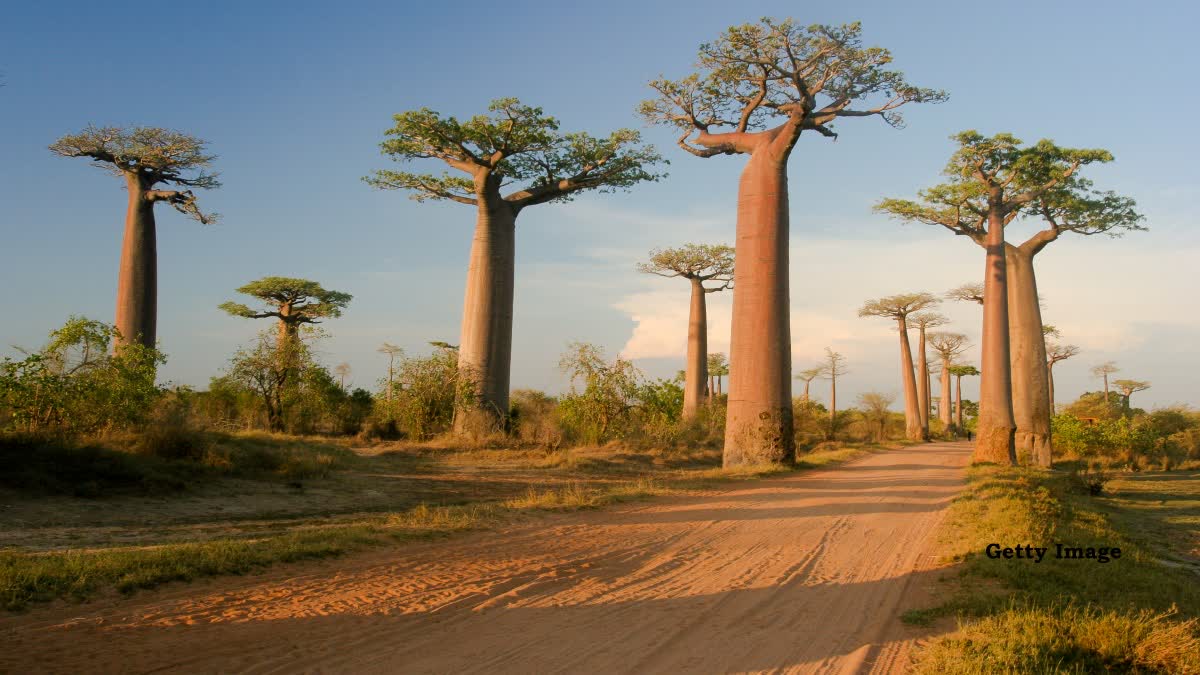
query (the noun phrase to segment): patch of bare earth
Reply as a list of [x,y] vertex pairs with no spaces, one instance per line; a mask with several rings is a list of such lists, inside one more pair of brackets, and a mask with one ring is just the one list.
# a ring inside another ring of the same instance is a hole
[[951,499],[962,487],[970,450],[966,444],[931,444],[876,454],[842,467],[740,484],[729,489],[591,512],[563,514],[452,539],[380,549],[342,559],[278,567],[251,577],[214,579],[80,605],[62,603],[0,618],[0,672],[293,672],[299,670],[335,672],[901,672],[907,663],[909,646],[930,632],[900,624],[899,613],[925,604],[937,571],[930,567],[931,536]]

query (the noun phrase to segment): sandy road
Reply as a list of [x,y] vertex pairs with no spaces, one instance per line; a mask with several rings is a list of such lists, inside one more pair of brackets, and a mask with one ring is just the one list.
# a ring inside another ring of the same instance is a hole
[[257,576],[217,579],[88,604],[42,608],[25,615],[0,617],[0,671],[7,672],[581,672],[896,672],[903,668],[914,632],[895,619],[934,574],[926,568],[928,539],[949,502],[962,486],[967,444],[933,444],[874,455],[845,466],[783,478],[741,483],[732,489],[593,512],[563,514],[501,530],[371,552],[342,559],[276,568]]

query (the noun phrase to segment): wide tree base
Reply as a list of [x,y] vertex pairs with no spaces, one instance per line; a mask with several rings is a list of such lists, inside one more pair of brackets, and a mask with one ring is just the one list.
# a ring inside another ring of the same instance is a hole
[[479,439],[505,433],[507,420],[492,410],[485,409],[464,407],[456,410],[453,427],[453,433],[456,437],[471,439]]
[[1018,431],[1015,437],[1016,448],[1029,452],[1031,465],[1047,468],[1052,466],[1052,457],[1050,435]]
[[733,417],[728,423],[723,454],[723,466],[727,468],[741,466],[772,464],[792,464],[795,460],[794,430],[791,408],[775,411],[762,411],[755,419],[747,420]]
[[977,434],[977,439],[972,459],[972,463],[992,463],[1004,465],[1010,465],[1014,464],[1013,457],[1015,427],[999,427],[979,428]]

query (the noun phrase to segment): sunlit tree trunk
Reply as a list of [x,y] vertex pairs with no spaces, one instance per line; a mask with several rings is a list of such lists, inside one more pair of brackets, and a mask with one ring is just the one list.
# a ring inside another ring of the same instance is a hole
[[704,399],[704,382],[708,379],[707,366],[707,327],[705,290],[700,279],[691,279],[691,298],[689,322],[687,356],[683,408],[682,415],[685,420],[694,419]]
[[751,155],[741,177],[739,187],[730,362],[731,369],[724,454],[724,466],[794,461],[794,440],[791,401],[791,371],[789,305],[789,227],[786,160],[795,139],[794,135],[784,148],[777,147],[777,135],[764,132],[764,140]]
[[1020,247],[1007,244],[1005,254],[1007,270],[1011,376],[1016,450],[1029,452],[1035,466],[1051,467],[1051,410],[1044,335],[1034,267],[1034,255]]
[[1055,414],[1055,396],[1054,387],[1053,364],[1048,362],[1047,367],[1047,382],[1049,405],[1050,412],[1052,416]]
[[494,195],[480,195],[477,219],[467,276],[459,352],[459,375],[472,384],[474,395],[470,401],[460,399],[454,425],[455,434],[466,434],[492,431],[502,426],[508,414],[515,272],[515,209],[498,197],[498,186]]
[[906,438],[913,440],[924,440],[920,421],[920,406],[919,402],[910,343],[908,335],[906,319],[902,317],[897,319],[900,343],[900,351],[904,390],[905,404]]
[[153,208],[154,204],[147,194],[149,187],[137,174],[126,174],[128,204],[120,264],[117,294],[115,324],[120,334],[116,346],[139,343],[149,348],[156,345],[157,279],[156,228]]
[[[998,208],[993,208],[988,219],[988,229],[985,245],[984,298],[980,394],[977,439],[973,458],[974,462],[991,462],[1001,464],[1015,463],[1014,437],[1015,431],[1013,411],[1010,366],[1009,323],[1007,295],[1007,272],[1005,250],[1003,217]],[[1000,203],[999,195],[993,195],[992,203]]]
[[917,393],[919,406],[920,440],[929,440],[930,396],[930,388],[926,341],[926,330],[924,326],[918,326],[919,332],[917,366]]
[[951,385],[950,359],[943,356],[940,379],[940,393],[939,418],[942,423],[944,429],[948,431],[954,429],[952,417],[950,385]]
[[955,389],[955,427],[957,433],[961,433],[963,429],[963,415],[961,389],[961,383],[962,375],[956,376]]

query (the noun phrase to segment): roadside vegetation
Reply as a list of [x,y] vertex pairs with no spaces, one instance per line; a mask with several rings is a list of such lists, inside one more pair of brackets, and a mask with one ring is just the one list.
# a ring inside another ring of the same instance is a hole
[[[948,563],[944,603],[906,613],[905,621],[921,624],[956,615],[959,629],[933,642],[918,656],[917,673],[1050,672],[1079,673],[1103,672],[1200,673],[1200,520],[1195,517],[1200,491],[1200,471],[1126,473],[1115,479],[1066,464],[1067,471],[980,465],[969,469],[969,488],[954,502],[942,527],[941,552]],[[986,557],[985,548],[994,542],[1004,546],[1032,545],[1050,548],[1042,562]],[[1109,561],[1055,559],[1055,543],[1073,547],[1120,548],[1120,558]]]

